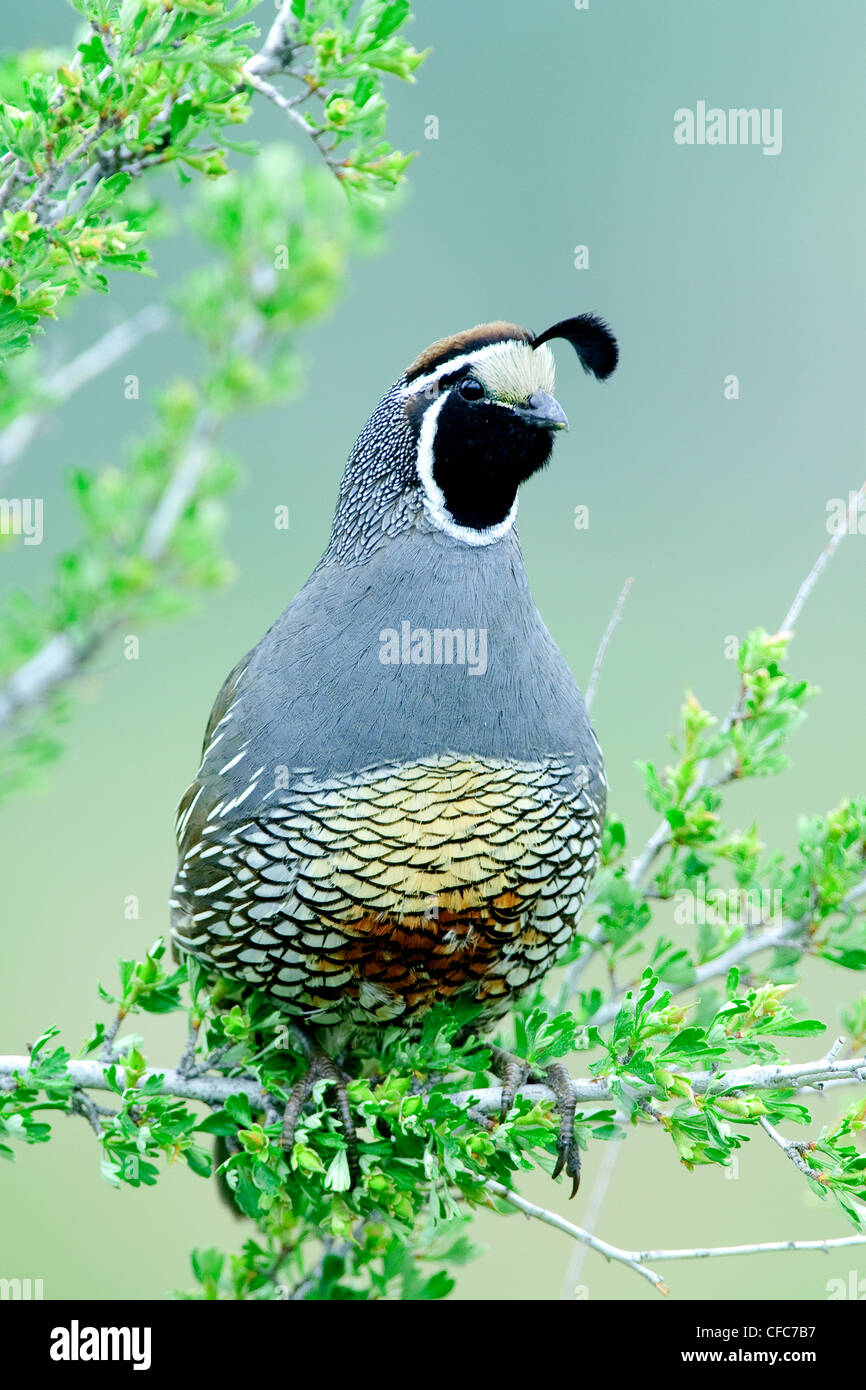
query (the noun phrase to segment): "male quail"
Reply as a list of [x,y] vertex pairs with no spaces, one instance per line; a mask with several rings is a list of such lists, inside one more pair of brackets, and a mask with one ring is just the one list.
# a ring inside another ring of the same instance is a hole
[[[232,671],[219,693],[206,731],[201,766],[177,809],[178,867],[172,901],[173,942],[216,973],[250,983],[314,1031],[397,1023],[411,1030],[437,1000],[465,1000],[477,1006],[479,1026],[490,1024],[553,965],[571,940],[598,856],[606,789],[600,752],[579,689],[532,601],[515,527],[518,486],[549,461],[554,434],[568,423],[554,395],[553,337],[570,340],[586,371],[604,380],[618,362],[616,341],[602,320],[585,313],[538,334],[498,321],[440,340],[420,355],[381,399],[348,458],[328,548],[308,581],[254,649]],[[557,1085],[562,1122],[558,1164],[577,1176],[571,1091]],[[284,1136],[290,1146],[298,1112],[316,1076],[340,1077],[320,1051],[313,1068],[292,1098]]]

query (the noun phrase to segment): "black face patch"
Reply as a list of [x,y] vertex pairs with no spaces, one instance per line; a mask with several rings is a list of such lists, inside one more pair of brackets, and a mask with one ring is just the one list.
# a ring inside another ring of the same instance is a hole
[[504,520],[513,505],[519,485],[548,462],[552,449],[552,436],[549,430],[527,422],[506,407],[488,402],[463,401],[456,388],[452,390],[438,414],[433,444],[433,478],[443,494],[448,511],[457,524],[482,531]]

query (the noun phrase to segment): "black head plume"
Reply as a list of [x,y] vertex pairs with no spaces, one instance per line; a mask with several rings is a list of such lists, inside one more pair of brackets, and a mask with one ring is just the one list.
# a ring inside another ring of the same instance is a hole
[[532,347],[536,348],[551,339],[562,338],[570,342],[577,354],[585,371],[592,374],[599,380],[604,380],[612,374],[618,362],[618,348],[616,340],[605,322],[599,317],[589,312],[557,323],[532,340]]

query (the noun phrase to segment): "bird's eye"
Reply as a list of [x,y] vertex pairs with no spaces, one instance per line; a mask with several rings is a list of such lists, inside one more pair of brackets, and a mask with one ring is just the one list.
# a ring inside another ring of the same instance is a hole
[[468,377],[461,381],[458,387],[458,391],[460,395],[464,400],[472,402],[480,401],[485,395],[484,388],[476,378]]

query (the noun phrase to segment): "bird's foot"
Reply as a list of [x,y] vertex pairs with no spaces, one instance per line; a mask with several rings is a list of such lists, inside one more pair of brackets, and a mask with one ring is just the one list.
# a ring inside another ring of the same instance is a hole
[[285,1153],[290,1156],[294,1147],[297,1125],[303,1108],[309,1099],[317,1082],[325,1079],[335,1094],[338,1114],[346,1145],[349,1168],[353,1186],[359,1174],[356,1132],[347,1095],[347,1079],[339,1068],[327,1054],[317,1048],[310,1052],[307,1069],[294,1086],[285,1107],[280,1142]]
[[506,1119],[515,1102],[517,1091],[530,1080],[540,1080],[538,1074],[529,1063],[504,1049],[496,1046],[491,1046],[491,1069],[502,1082],[500,1113],[500,1123]]
[[556,1161],[552,1177],[557,1179],[564,1170],[572,1182],[571,1200],[576,1195],[580,1182],[580,1150],[574,1134],[574,1118],[576,1110],[576,1099],[567,1069],[562,1063],[554,1063],[538,1071],[530,1064],[503,1049],[493,1046],[491,1050],[492,1069],[502,1082],[500,1121],[504,1121],[513,1107],[518,1089],[529,1081],[546,1082],[555,1095],[555,1107],[559,1120],[556,1148]]
[[574,1120],[576,1109],[576,1098],[569,1074],[563,1063],[558,1062],[545,1067],[544,1074],[547,1082],[556,1097],[556,1110],[560,1119],[556,1149],[557,1156],[552,1178],[557,1178],[564,1170],[572,1182],[571,1201],[579,1190],[581,1171],[579,1146],[574,1133]]

